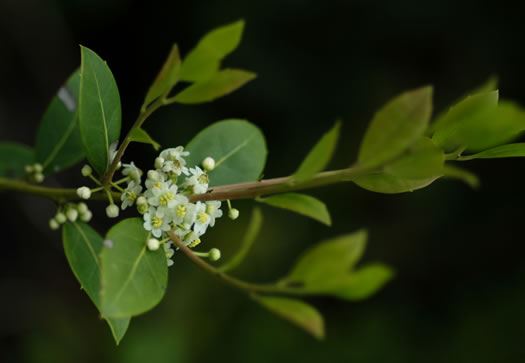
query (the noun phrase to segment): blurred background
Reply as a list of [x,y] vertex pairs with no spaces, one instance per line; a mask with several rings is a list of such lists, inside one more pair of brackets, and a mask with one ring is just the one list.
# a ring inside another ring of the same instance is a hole
[[[310,192],[326,202],[333,215],[332,229],[288,212],[263,207],[265,222],[258,242],[237,274],[251,281],[271,281],[283,276],[300,252],[322,239],[366,227],[370,233],[365,261],[383,261],[397,270],[397,278],[369,300],[357,303],[321,298],[308,300],[326,316],[327,340],[319,342],[193,266],[182,254],[175,257],[166,298],[153,311],[134,319],[121,345],[116,348],[109,330],[71,272],[63,252],[60,233],[50,231],[46,225],[55,212],[52,202],[31,197],[0,193],[2,237],[0,260],[0,362],[276,362],[516,362],[524,360],[523,341],[525,334],[525,275],[523,229],[525,197],[523,189],[525,159],[472,161],[461,165],[480,175],[482,186],[476,192],[458,181],[440,180],[420,191],[397,195],[374,194],[347,183]],[[244,68],[257,72],[259,78],[228,97],[200,106],[175,106],[158,111],[144,127],[165,147],[184,145],[202,128],[224,118],[245,118],[258,125],[266,135],[269,151],[266,178],[291,174],[314,143],[339,117],[344,121],[341,141],[331,168],[343,168],[354,161],[359,142],[373,113],[392,97],[408,89],[432,83],[435,87],[435,109],[439,111],[495,74],[499,76],[501,96],[525,105],[524,24],[525,5],[444,0],[402,1],[224,0],[220,1],[48,0],[1,0],[0,5],[0,139],[34,145],[38,122],[53,94],[80,63],[79,43],[88,47],[106,59],[119,85],[123,108],[123,130],[127,130],[138,113],[146,91],[175,41],[185,55],[208,30],[244,17],[247,23],[241,47],[225,60],[224,66]],[[224,218],[208,235],[201,249],[219,247],[227,258],[242,238],[253,203],[246,201],[233,203],[242,213],[236,223]],[[156,154],[146,145],[132,145],[128,158],[146,170]],[[50,185],[83,186],[79,167],[45,181]],[[93,201],[94,225],[101,234],[108,229],[102,204]]]

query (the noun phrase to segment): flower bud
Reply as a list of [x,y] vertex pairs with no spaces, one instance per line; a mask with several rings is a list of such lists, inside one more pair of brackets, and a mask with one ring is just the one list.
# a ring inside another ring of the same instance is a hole
[[120,160],[117,164],[116,169],[117,170],[121,169],[122,165],[122,163]]
[[214,159],[210,157],[206,157],[202,162],[202,165],[205,170],[210,171],[214,169],[215,167],[215,161]]
[[119,207],[114,204],[109,204],[106,209],[106,213],[109,218],[114,218],[118,217],[119,213]]
[[210,249],[208,257],[210,261],[216,261],[220,259],[221,255],[221,254],[220,250],[216,248],[211,248],[213,249]]
[[160,243],[157,239],[153,238],[152,238],[147,241],[147,246],[149,250],[154,251],[158,250],[160,245]]
[[147,179],[153,181],[159,181],[160,179],[160,175],[157,171],[153,170],[149,170],[147,174]]
[[67,220],[68,218],[71,222],[75,222],[77,220],[78,216],[78,212],[77,210],[73,208],[69,208],[66,212]]
[[161,169],[163,165],[165,160],[161,157],[157,157],[155,160],[155,161],[154,165],[156,169]]
[[80,198],[85,199],[89,199],[91,195],[91,191],[88,187],[84,186],[77,188],[77,194]]
[[145,214],[148,210],[149,208],[147,204],[137,204],[137,210],[141,215]]
[[79,213],[80,214],[84,214],[88,211],[88,207],[87,206],[84,202],[81,202],[77,204],[77,210]]
[[60,224],[62,224],[66,222],[67,220],[66,215],[64,213],[60,212],[58,212],[55,217],[55,220]]
[[239,210],[235,208],[231,208],[228,213],[228,217],[233,220],[236,220],[239,216]]
[[40,183],[44,181],[44,175],[41,173],[35,173],[33,177],[35,182]]
[[49,226],[51,230],[55,230],[59,229],[60,225],[59,224],[55,218],[53,218],[49,220]]
[[25,165],[24,170],[26,174],[32,174],[33,172],[33,166],[29,165]]
[[40,163],[36,163],[33,165],[33,169],[34,173],[42,173],[43,169],[42,165]]
[[143,196],[139,196],[136,201],[137,205],[146,205],[148,204],[146,198]]
[[92,218],[92,212],[89,210],[88,210],[85,212],[80,214],[80,220],[83,222],[89,222]]
[[81,170],[81,174],[85,177],[86,177],[92,174],[92,168],[88,165],[87,164],[83,166]]

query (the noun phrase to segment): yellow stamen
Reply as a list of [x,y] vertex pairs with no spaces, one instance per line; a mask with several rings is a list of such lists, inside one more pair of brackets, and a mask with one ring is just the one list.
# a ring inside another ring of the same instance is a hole
[[197,239],[195,240],[187,246],[190,246],[188,247],[192,248],[196,246],[201,243],[201,240],[199,239]]
[[199,213],[197,217],[200,222],[202,223],[206,223],[208,220],[208,215],[206,213],[202,212],[200,213]]
[[174,199],[174,195],[171,193],[165,193],[159,198],[159,202],[161,206],[167,206],[169,201]]
[[162,225],[162,219],[156,216],[155,215],[152,219],[152,226],[155,228],[160,228]]
[[136,199],[137,197],[135,193],[133,192],[128,192],[130,191],[126,192],[126,197],[131,201],[137,200]]
[[176,209],[176,215],[181,218],[185,216],[187,212],[187,207],[184,205],[178,205]]
[[209,182],[209,178],[207,174],[201,174],[197,179],[200,184],[208,184]]

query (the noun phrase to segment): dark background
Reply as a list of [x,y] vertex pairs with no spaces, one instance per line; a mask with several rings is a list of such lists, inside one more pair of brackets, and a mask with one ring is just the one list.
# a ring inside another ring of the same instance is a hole
[[[457,181],[440,180],[419,192],[388,196],[364,191],[349,183],[311,191],[328,204],[334,221],[332,229],[286,212],[266,208],[263,232],[240,273],[251,281],[271,281],[283,275],[298,254],[316,241],[365,227],[370,235],[365,261],[383,261],[396,268],[397,278],[373,298],[358,304],[323,298],[308,300],[325,314],[328,338],[320,343],[201,271],[180,255],[176,256],[166,297],[156,309],[131,321],[129,332],[117,349],[109,331],[72,274],[62,251],[60,233],[49,231],[46,221],[56,213],[50,201],[1,193],[0,314],[0,361],[5,362],[350,362],[515,362],[524,360],[523,340],[525,336],[525,267],[523,263],[524,165],[523,159],[474,161],[463,165],[481,176],[482,187],[477,192]],[[127,130],[137,115],[146,90],[175,40],[185,55],[205,32],[243,17],[247,24],[241,46],[224,64],[256,71],[258,78],[233,95],[202,106],[176,106],[158,111],[145,127],[165,147],[185,144],[194,133],[214,121],[232,117],[245,118],[260,126],[267,137],[269,155],[265,176],[274,177],[292,173],[313,144],[339,118],[344,119],[342,139],[330,168],[346,167],[354,160],[359,142],[374,111],[397,93],[427,84],[435,85],[435,108],[439,111],[493,74],[499,75],[501,96],[525,104],[523,4],[510,7],[503,2],[484,4],[474,1],[243,1],[21,0],[0,1],[0,138],[33,145],[39,120],[49,100],[69,74],[80,64],[78,43],[87,46],[106,59],[119,85],[123,108],[123,130]],[[242,216],[235,222],[224,219],[206,235],[205,247],[219,247],[227,257],[241,238],[253,203],[236,202]],[[148,146],[135,145],[128,156],[146,170],[155,154]],[[73,171],[45,180],[48,185],[85,185],[76,166]],[[101,233],[107,229],[102,205],[93,201],[94,225]]]

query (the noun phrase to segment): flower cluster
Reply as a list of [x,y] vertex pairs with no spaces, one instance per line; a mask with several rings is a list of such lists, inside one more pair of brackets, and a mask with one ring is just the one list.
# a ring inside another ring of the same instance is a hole
[[82,202],[77,204],[69,203],[65,205],[60,207],[55,217],[49,220],[49,225],[52,230],[57,230],[60,226],[68,221],[73,222],[77,221],[78,219],[84,222],[89,222],[92,217],[92,212],[88,208],[86,204]]
[[187,168],[185,157],[190,154],[181,146],[164,150],[155,160],[155,169],[149,170],[146,175],[144,191],[142,184],[142,171],[132,163],[123,165],[122,173],[127,177],[127,187],[121,194],[121,209],[123,210],[135,204],[139,213],[143,215],[145,229],[150,232],[154,238],[147,241],[148,249],[155,250],[161,245],[154,240],[159,239],[163,243],[169,265],[173,264],[170,259],[174,252],[168,240],[167,232],[171,231],[181,238],[186,246],[193,247],[199,244],[201,236],[205,234],[208,228],[215,226],[215,220],[223,215],[220,201],[213,201],[190,203],[188,195],[206,193],[210,181],[207,172],[211,158],[207,158],[205,170],[197,166],[191,168]]
[[25,165],[24,170],[27,179],[34,182],[38,183],[42,183],[44,180],[43,168],[41,164],[37,163],[36,163],[32,165]]

